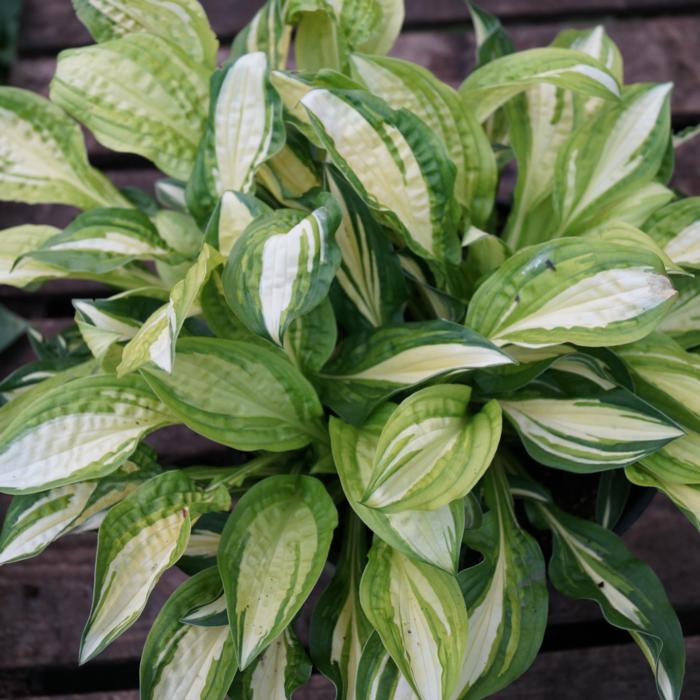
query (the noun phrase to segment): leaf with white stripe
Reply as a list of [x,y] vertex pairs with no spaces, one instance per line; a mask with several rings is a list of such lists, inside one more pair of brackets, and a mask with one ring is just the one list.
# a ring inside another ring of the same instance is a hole
[[251,20],[236,36],[232,45],[230,60],[235,60],[242,55],[258,52],[264,52],[267,56],[270,67],[274,69],[284,69],[286,65],[291,37],[292,27],[286,23],[282,6],[282,0],[267,0],[263,6],[258,10]]
[[337,513],[333,502],[322,483],[313,477],[283,475],[269,477],[250,488],[238,502],[223,532],[218,555],[219,568],[224,585],[232,632],[240,669],[245,670],[287,626],[301,607],[321,574],[330,547],[333,531],[337,524]]
[[676,301],[662,320],[657,326],[657,330],[669,336],[685,349],[695,348],[700,345],[700,275],[692,277],[677,277],[673,281],[678,293]]
[[578,396],[562,396],[561,392],[544,389],[539,392],[525,391],[500,402],[503,412],[520,436],[527,451],[536,461],[551,467],[579,473],[591,473],[625,466],[647,456],[685,433],[664,414],[629,391],[619,388]]
[[101,206],[128,206],[127,201],[107,179],[89,164],[82,133],[79,127],[58,107],[39,95],[13,87],[0,87],[0,152],[2,156],[2,167],[0,171],[0,190],[2,199],[33,203],[55,203],[71,205],[83,209]]
[[598,61],[581,51],[552,47],[527,50],[504,56],[485,64],[473,72],[458,89],[465,105],[473,110],[477,118],[482,122],[506,102],[532,85],[543,83],[612,101],[620,95],[619,84],[613,75]]
[[174,371],[170,374],[162,370],[145,366],[142,371],[150,386],[175,415],[192,430],[219,443],[247,451],[263,449],[276,452],[303,447],[315,439],[324,442],[327,438],[321,419],[323,410],[313,387],[278,349],[264,342],[233,341],[213,338],[187,338],[179,340]]
[[393,58],[355,54],[350,57],[353,73],[363,82],[372,93],[382,98],[394,109],[407,109],[420,118],[445,144],[449,156],[456,167],[455,196],[459,203],[468,208],[473,221],[477,226],[486,224],[494,203],[497,175],[496,161],[490,144],[483,129],[470,110],[464,108],[457,93],[451,87],[435,78],[428,70],[409,62]]
[[204,129],[209,88],[209,71],[190,57],[178,46],[152,34],[136,33],[96,45],[63,51],[59,56],[56,72],[51,84],[51,99],[85,125],[102,145],[115,151],[135,153],[147,158],[169,176],[182,180],[187,179],[194,163],[198,143]]
[[458,573],[458,580],[469,612],[469,631],[458,684],[452,696],[454,700],[475,700],[490,696],[510,684],[530,667],[540,648],[547,622],[548,595],[543,555],[535,539],[519,526],[506,479],[501,467],[493,466],[485,480],[485,497],[489,510],[478,529],[465,530],[465,544],[483,555],[483,561]]
[[52,266],[26,256],[27,253],[40,248],[49,240],[58,234],[60,230],[51,226],[43,225],[21,225],[0,231],[0,284],[21,288],[34,283],[42,282],[48,279],[67,276],[66,272],[60,268]]
[[480,286],[469,304],[466,325],[501,346],[510,343],[532,347],[568,343],[591,347],[618,345],[636,340],[648,334],[663,317],[673,302],[676,292],[666,276],[663,262],[650,251],[617,244],[578,238],[557,239],[524,249],[511,257]]
[[208,244],[204,244],[201,252],[195,263],[189,269],[183,279],[176,284],[171,291],[169,301],[152,313],[125,347],[122,354],[122,359],[117,369],[118,376],[122,376],[134,371],[149,363],[153,363],[165,372],[172,373],[175,361],[177,339],[187,317],[195,313],[197,300],[203,287],[213,271],[223,263],[224,258]]
[[461,663],[465,650],[468,628],[467,610],[455,575],[409,558],[380,541],[375,540],[359,587],[362,607],[392,658],[421,700],[442,700],[449,697],[457,682]]
[[[383,231],[372,217],[369,209],[338,172],[333,167],[327,170],[328,189],[342,208],[342,221],[335,235],[335,240],[341,252],[341,264],[335,276],[343,295],[354,308],[354,313],[346,315],[351,318],[359,315],[360,319],[357,323],[377,327],[390,321],[405,298],[405,288],[401,268]],[[348,318],[341,318],[341,322],[348,323]]]
[[[200,518],[192,525],[190,537],[182,557],[177,564],[179,568],[191,575],[211,566],[215,566],[222,531],[229,514],[217,513],[207,513]],[[221,594],[223,595],[223,588]]]
[[25,255],[44,264],[61,268],[67,271],[99,275],[122,267],[135,260],[167,259],[178,256],[159,235],[157,230],[144,213],[134,209],[96,208],[80,214],[67,228],[44,242],[42,246]]
[[341,550],[335,573],[329,585],[321,595],[313,611],[310,628],[310,651],[315,667],[333,682],[336,688],[336,695],[339,700],[356,700],[357,675],[363,648],[373,630],[360,605],[359,592],[360,579],[367,557],[367,533],[362,523],[352,512],[347,511]]
[[692,197],[670,203],[653,214],[644,226],[645,231],[662,247],[664,251],[676,264],[693,269],[700,269],[700,197]]
[[382,430],[395,406],[389,403],[376,411],[360,429],[332,417],[329,426],[333,458],[345,496],[353,510],[376,535],[395,549],[405,554],[452,573],[456,571],[464,526],[464,506],[460,500],[433,511],[405,511],[397,513],[387,513],[364,506],[361,502],[370,478],[374,457]]
[[252,332],[270,338],[280,346],[286,330],[293,321],[314,309],[327,295],[340,261],[340,251],[333,238],[341,220],[341,210],[331,196],[325,196],[319,206],[307,215],[295,210],[278,210],[257,219],[248,227],[233,247],[222,278],[227,301],[236,314]]
[[328,360],[336,345],[338,331],[333,307],[327,297],[321,303],[309,312],[295,319],[285,333],[283,344],[284,350],[297,367],[306,375],[315,375]]
[[426,321],[384,326],[376,330],[352,336],[342,343],[335,355],[324,368],[321,377],[324,402],[345,420],[360,424],[377,405],[394,393],[443,375],[491,366],[508,364],[514,362],[506,353],[472,330],[448,321]]
[[405,109],[394,110],[382,100],[360,90],[351,90],[316,88],[304,95],[300,101],[308,114],[319,142],[328,152],[329,158],[381,221],[398,232],[406,243],[417,255],[439,263],[460,261],[460,245],[456,230],[459,216],[453,196],[456,169],[449,157],[443,143],[420,119]]
[[658,84],[641,84],[625,87],[621,102],[605,105],[594,118],[585,120],[574,132],[560,151],[555,166],[553,200],[558,219],[558,235],[574,235],[585,231],[600,222],[606,206],[619,201],[641,186],[654,180],[665,154],[670,126],[670,114],[669,99],[671,83]]
[[145,435],[174,421],[164,405],[156,398],[142,379],[138,377],[120,379],[106,375],[85,377],[54,385],[44,391],[41,384],[34,399],[20,405],[0,434],[0,491],[8,493],[31,493],[70,483],[103,476],[117,469],[131,454]]
[[363,649],[358,670],[357,681],[357,697],[366,700],[420,700],[417,696],[384,647],[378,634],[373,632]]
[[695,353],[687,352],[673,340],[659,333],[654,333],[631,345],[619,348],[618,353],[630,368],[635,378],[636,392],[645,399],[683,425],[700,433],[700,357]]
[[371,477],[363,498],[363,505],[387,512],[402,512],[408,510],[435,510],[465,496],[477,483],[491,463],[501,436],[501,408],[495,400],[490,401],[477,412],[470,415],[468,408],[471,395],[471,387],[454,384],[441,384],[419,390],[400,403],[388,420],[381,433],[373,463]]
[[197,0],[169,0],[165,3],[159,0],[113,0],[106,2],[99,0],[73,0],[73,5],[79,18],[97,42],[104,42],[130,34],[141,33],[156,35],[173,43],[188,53],[194,60],[211,68],[215,66],[218,47],[218,42],[210,27],[204,10]]
[[258,52],[241,55],[231,64],[215,73],[212,82],[212,92],[209,121],[197,153],[196,163],[187,187],[187,200],[189,209],[200,223],[205,223],[217,200],[228,190],[249,193],[255,189],[255,173],[262,163],[281,149],[285,140],[281,100],[269,81],[268,60],[264,52]]
[[140,664],[140,697],[144,700],[169,700],[180,698],[191,700],[221,700],[226,694],[236,672],[236,657],[229,626],[197,626],[185,623],[182,618],[190,609],[205,602],[221,589],[220,575],[214,566],[195,575],[180,586],[165,603],[152,625],[145,643]]
[[306,683],[310,677],[312,668],[304,647],[289,626],[283,631],[248,668],[236,675],[229,696],[241,700],[290,700],[295,690]]
[[625,474],[630,481],[640,486],[655,488],[665,494],[681,511],[700,532],[700,483],[679,483],[665,480],[657,470],[651,470],[637,464],[626,467]]
[[672,442],[661,449],[643,458],[640,462],[648,470],[666,482],[677,484],[700,484],[700,432],[686,428],[686,435]]
[[223,487],[207,492],[200,492],[183,472],[177,470],[166,472],[148,481],[109,511],[99,530],[92,608],[81,639],[80,661],[84,663],[99,653],[138,619],[155,585],[163,572],[174,564],[184,551],[190,532],[191,518],[209,511],[226,510],[230,507],[230,496]]
[[224,256],[228,257],[232,248],[250,223],[256,218],[262,215],[269,214],[271,210],[265,203],[251,195],[247,195],[239,192],[227,191],[223,194],[212,213],[206,228],[205,239],[211,246],[215,248]]
[[556,588],[565,595],[578,599],[584,598],[595,600],[599,605],[607,621],[617,627],[628,630],[647,660],[655,675],[659,696],[664,700],[677,700],[680,696],[684,672],[685,653],[681,627],[660,581],[650,568],[631,554],[617,535],[595,523],[571,516],[554,507],[538,503],[534,506],[539,517],[554,534],[554,547],[549,566],[549,577]]

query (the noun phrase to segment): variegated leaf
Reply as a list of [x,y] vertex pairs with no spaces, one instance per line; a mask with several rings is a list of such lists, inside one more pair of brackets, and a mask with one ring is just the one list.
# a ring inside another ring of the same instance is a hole
[[233,341],[210,338],[187,338],[179,341],[173,374],[146,366],[142,370],[150,386],[176,416],[192,430],[222,444],[248,451],[263,449],[276,452],[303,447],[316,438],[324,443],[327,439],[321,420],[322,408],[313,388],[280,351],[265,342]]
[[282,344],[285,331],[294,320],[314,309],[327,295],[340,261],[340,251],[333,238],[341,220],[341,212],[336,202],[326,195],[319,206],[306,216],[297,210],[278,210],[256,219],[245,231],[233,247],[222,278],[227,301],[236,314],[252,332],[271,338],[278,346]]
[[235,60],[242,55],[251,53],[262,52],[266,54],[269,66],[274,69],[284,69],[286,65],[292,31],[292,27],[285,22],[282,0],[267,0],[257,12],[249,23],[242,31],[237,34],[231,48],[231,59]]
[[367,532],[359,519],[349,511],[345,514],[346,522],[340,555],[335,573],[329,585],[319,598],[312,615],[310,630],[310,652],[315,666],[334,683],[338,700],[355,700],[366,695],[359,695],[360,689],[357,685],[358,670],[363,648],[372,632],[372,628],[360,605],[359,592],[360,578],[366,562],[367,552]]
[[456,167],[455,198],[464,206],[468,207],[473,222],[477,225],[484,225],[487,221],[494,203],[497,175],[496,161],[490,144],[483,129],[470,110],[464,108],[456,92],[449,86],[436,79],[430,72],[418,65],[398,59],[355,54],[350,58],[353,71],[372,93],[382,98],[394,109],[407,109],[420,118],[445,144],[449,156]]
[[64,51],[59,56],[56,73],[51,84],[51,99],[90,129],[100,143],[113,150],[139,154],[151,160],[164,172],[174,178],[186,180],[194,163],[197,146],[204,128],[209,87],[209,71],[191,58],[178,46],[152,34],[136,33],[93,46]]
[[660,84],[639,84],[625,88],[620,102],[607,105],[592,119],[585,120],[561,149],[555,165],[553,200],[559,221],[556,235],[572,235],[580,233],[600,223],[606,207],[628,196],[636,189],[652,181],[659,170],[666,148],[670,126],[669,105],[670,83]]
[[[335,240],[341,252],[341,264],[336,275],[338,285],[355,310],[354,316],[359,313],[363,324],[377,327],[389,322],[404,299],[405,291],[401,269],[381,228],[373,219],[368,208],[336,170],[330,167],[327,171],[328,189],[342,208],[342,221],[335,235]],[[341,323],[351,319],[341,317]]]
[[465,530],[465,543],[483,554],[483,562],[459,572],[458,579],[469,612],[469,630],[458,683],[451,697],[455,700],[475,700],[490,696],[508,685],[528,669],[539,650],[547,623],[548,594],[546,584],[544,559],[538,544],[517,522],[508,484],[501,466],[490,468],[485,481],[485,496],[489,510],[478,529]]
[[42,247],[49,240],[59,233],[59,229],[45,225],[21,225],[6,229],[0,232],[0,284],[21,288],[31,284],[54,278],[68,276],[65,271],[25,256],[25,254]]
[[576,238],[558,239],[522,250],[511,257],[479,287],[468,308],[466,325],[499,345],[512,344],[535,347],[569,342],[591,347],[618,345],[636,340],[648,334],[666,313],[676,292],[665,274],[663,262],[650,251],[617,244]]
[[333,531],[337,524],[337,511],[324,486],[313,477],[282,475],[269,477],[250,488],[239,501],[223,532],[218,555],[219,568],[224,585],[232,632],[240,669],[245,670],[289,624],[306,599],[321,573],[329,550]]
[[686,429],[686,435],[672,442],[661,449],[643,458],[640,463],[650,472],[664,481],[676,484],[700,484],[700,433],[690,429]]
[[220,626],[196,626],[183,622],[182,618],[192,607],[202,604],[222,589],[219,574],[214,566],[198,573],[179,587],[166,602],[150,629],[141,658],[140,671],[140,695],[143,700],[170,700],[176,697],[191,700],[221,700],[226,694],[236,672],[235,650],[228,625]]
[[383,222],[397,231],[409,247],[418,255],[440,263],[449,262],[458,263],[460,258],[459,240],[456,231],[459,216],[453,197],[456,170],[439,138],[417,117],[406,110],[394,110],[381,100],[361,91],[323,88],[316,88],[305,94],[300,100],[309,116],[317,137],[336,167]]
[[345,420],[356,423],[362,422],[376,405],[396,392],[440,376],[467,370],[512,363],[512,358],[481,336],[462,326],[446,321],[427,321],[385,326],[375,331],[358,334],[347,339],[325,367],[321,376],[324,401]]
[[619,97],[620,89],[617,80],[601,63],[581,51],[551,47],[523,51],[498,58],[478,68],[462,84],[459,91],[465,105],[473,110],[479,120],[483,121],[509,100],[532,85],[545,83],[584,94],[610,100]]
[[228,191],[223,193],[212,214],[207,225],[205,240],[227,258],[231,250],[246,228],[254,219],[262,215],[269,214],[271,210],[266,204],[251,195],[247,195],[239,192]]
[[225,299],[220,270],[214,270],[209,280],[202,288],[199,301],[201,308],[202,315],[212,333],[219,338],[234,340],[240,340],[245,339],[253,341],[258,337],[247,329],[230,308]]
[[361,502],[371,475],[372,466],[381,432],[393,410],[393,404],[383,406],[374,413],[360,429],[332,417],[329,426],[333,457],[345,496],[353,510],[376,535],[397,550],[448,572],[454,572],[456,568],[464,526],[464,509],[460,500],[433,511],[405,511],[397,513],[387,513],[364,506]]
[[388,420],[381,433],[374,458],[370,480],[364,494],[363,505],[387,512],[403,512],[407,510],[435,510],[463,497],[474,487],[491,463],[501,436],[501,411],[497,401],[490,401],[477,413],[469,415],[468,406],[471,395],[471,387],[454,384],[440,384],[417,391],[399,404]]
[[264,52],[259,52],[241,55],[233,63],[214,74],[209,121],[197,153],[197,158],[187,189],[187,205],[200,223],[205,223],[217,200],[228,190],[250,193],[254,188],[256,171],[262,163],[281,149],[285,139],[281,100],[269,81],[268,60]]
[[458,680],[460,665],[465,651],[468,626],[467,610],[456,579],[452,574],[409,558],[377,539],[370,552],[360,587],[362,607],[392,658],[421,700],[442,700],[450,696]]
[[309,312],[295,319],[289,327],[284,336],[283,346],[286,353],[298,368],[306,375],[316,375],[330,357],[335,347],[337,338],[337,330],[336,319],[331,302],[326,298],[317,306]]
[[[191,575],[206,568],[216,565],[216,558],[221,537],[228,515],[221,513],[207,513],[200,518],[192,525],[190,537],[182,557],[178,563],[178,567]],[[198,624],[192,620],[187,619],[192,624]],[[223,597],[223,587],[220,592]]]
[[104,3],[100,0],[73,0],[73,5],[79,18],[97,42],[104,42],[134,33],[146,33],[159,36],[170,41],[185,51],[195,60],[211,68],[215,67],[218,42],[210,27],[204,10],[197,0],[170,0],[166,3],[155,0],[118,0]]
[[79,378],[41,390],[34,399],[20,404],[0,434],[0,491],[11,493],[31,493],[62,485],[106,475],[118,468],[136,448],[140,439],[154,430],[174,422],[164,405],[153,395],[144,381],[138,377],[120,379],[105,375]]
[[13,87],[0,87],[0,152],[3,156],[0,171],[0,190],[2,199],[34,203],[61,203],[87,209],[100,206],[127,206],[128,202],[106,178],[89,164],[82,134],[78,126],[60,108],[39,95]]
[[362,698],[368,700],[420,700],[403,674],[401,673],[382,643],[380,636],[374,631],[363,648],[358,671],[357,682],[357,698]]
[[540,392],[526,391],[500,401],[503,412],[519,434],[529,454],[537,461],[552,467],[580,473],[597,472],[630,464],[650,454],[685,433],[665,415],[629,391],[622,389],[611,389],[580,396],[562,396],[561,392],[544,390]]
[[659,333],[654,333],[633,344],[619,349],[619,354],[631,369],[635,378],[635,387],[638,394],[682,424],[700,433],[700,358],[697,354],[688,352],[671,339]]
[[82,663],[97,655],[137,619],[145,606],[149,595],[163,572],[175,563],[184,551],[190,531],[190,518],[208,511],[225,510],[230,507],[230,496],[223,487],[207,492],[199,492],[183,472],[175,470],[164,473],[148,481],[109,511],[99,530],[92,609],[82,635],[80,657]]
[[555,587],[562,593],[571,597],[593,599],[598,603],[606,619],[615,626],[628,630],[647,660],[655,675],[659,694],[663,700],[678,700],[682,686],[685,653],[681,628],[660,581],[648,566],[632,556],[618,536],[594,523],[571,516],[554,507],[538,503],[535,507],[539,517],[554,534],[554,547],[549,566],[549,576]]
[[696,275],[695,277],[678,277],[674,279],[674,285],[678,292],[675,303],[657,326],[657,330],[669,336],[685,349],[696,348],[700,343],[700,276]]
[[671,203],[655,212],[645,224],[644,228],[655,241],[662,247],[664,251],[676,264],[693,269],[700,269],[700,197],[691,197]]
[[297,688],[305,684],[309,679],[312,668],[304,648],[290,627],[287,627],[265,650],[253,663],[235,677],[229,696],[241,700],[289,700]]
[[196,308],[196,303],[203,286],[208,280],[213,270],[222,264],[224,259],[215,249],[205,243],[197,260],[188,270],[184,278],[172,288],[169,301],[151,314],[124,348],[121,362],[117,369],[118,376],[122,376],[134,371],[151,362],[164,371],[172,374],[176,353],[176,342],[186,318],[191,315]]

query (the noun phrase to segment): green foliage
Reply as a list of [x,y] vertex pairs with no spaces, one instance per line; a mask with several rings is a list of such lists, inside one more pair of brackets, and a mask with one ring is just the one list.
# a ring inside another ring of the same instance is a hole
[[[700,202],[667,189],[674,158],[669,112],[671,84],[622,85],[622,57],[602,27],[562,32],[550,46],[517,53],[497,18],[471,6],[478,47],[476,69],[456,91],[422,67],[387,56],[404,20],[401,0],[267,0],[217,68],[218,45],[198,0],[73,0],[78,14],[97,43],[61,54],[49,100],[15,88],[0,88],[0,199],[71,205],[82,210],[68,227],[21,225],[0,234],[0,283],[30,289],[60,277],[100,281],[116,289],[110,298],[74,300],[76,326],[49,342],[27,330],[39,358],[0,382],[0,491],[14,495],[0,536],[0,565],[34,556],[64,534],[99,530],[93,606],[82,639],[81,660],[97,655],[138,618],[161,574],[175,564],[191,576],[167,601],[148,635],[141,668],[142,698],[284,700],[308,680],[313,666],[333,682],[341,700],[479,700],[500,691],[528,669],[539,649],[548,615],[545,557],[533,532],[546,527],[554,536],[548,577],[563,594],[598,601],[608,622],[629,631],[650,665],[663,700],[679,699],[685,666],[681,630],[657,577],[627,551],[612,528],[626,518],[631,484],[658,489],[700,528],[700,277]],[[152,431],[177,424],[231,449],[231,465],[162,470],[145,440]],[[76,119],[104,146],[149,158],[163,173],[152,195],[133,189],[121,192],[90,164]],[[550,469],[587,475],[598,499],[587,520],[566,514],[540,482]],[[308,653],[294,631],[295,620],[325,569],[331,578],[312,615]],[[513,158],[519,174],[507,217],[495,217],[499,172]],[[24,323],[0,307],[0,347],[25,331]],[[288,68],[292,37],[298,71]]]

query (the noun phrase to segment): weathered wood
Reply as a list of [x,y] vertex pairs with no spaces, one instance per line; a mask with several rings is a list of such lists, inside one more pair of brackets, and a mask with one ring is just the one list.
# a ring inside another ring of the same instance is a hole
[[[648,14],[655,11],[659,14],[695,9],[692,0],[667,0],[663,3],[658,0],[560,0],[555,4],[545,0],[482,0],[481,5],[489,11],[501,17],[505,22],[538,19],[545,20],[549,17],[584,16],[596,17],[602,15],[637,13]],[[50,52],[63,47],[80,45],[91,42],[90,36],[75,15],[70,0],[25,0],[22,18],[22,32],[20,38],[20,50],[26,52]],[[249,20],[260,5],[262,0],[202,0],[202,4],[207,12],[213,27],[224,42],[228,42]],[[446,23],[469,23],[469,17],[463,0],[406,0],[406,26],[413,27],[427,24]]]

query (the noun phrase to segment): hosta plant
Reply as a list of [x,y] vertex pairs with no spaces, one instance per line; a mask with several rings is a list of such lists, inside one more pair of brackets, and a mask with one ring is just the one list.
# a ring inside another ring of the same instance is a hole
[[[478,46],[477,66],[456,91],[419,66],[387,56],[403,22],[401,0],[268,0],[227,51],[221,51],[197,0],[74,0],[76,11],[97,43],[60,53],[48,100],[17,88],[0,88],[0,196],[6,200],[70,205],[80,210],[67,228],[25,224],[0,233],[0,282],[27,289],[61,277],[103,282],[109,291],[99,298],[74,299],[75,327],[52,341],[32,336],[40,358],[0,384],[0,491],[13,495],[0,538],[0,562],[24,560],[71,532],[98,531],[94,595],[80,650],[81,663],[94,658],[138,618],[161,574],[174,565],[190,575],[160,610],[142,652],[141,698],[282,700],[307,681],[313,668],[330,678],[342,700],[476,700],[495,694],[526,671],[538,651],[547,621],[548,581],[564,595],[595,600],[610,624],[628,631],[647,660],[662,699],[679,698],[685,666],[681,628],[656,574],[629,552],[618,535],[656,488],[697,526],[700,519],[700,305],[700,200],[670,189],[675,145],[669,114],[671,84],[624,84],[622,56],[602,27],[560,33],[551,46],[516,53],[497,20],[472,6]],[[162,469],[147,435],[176,424],[231,449],[230,465]],[[80,124],[104,147],[148,158],[163,174],[153,192],[118,188],[89,164]],[[310,633],[297,636],[295,620],[310,613]],[[517,172],[512,198],[498,185]],[[312,613],[303,605],[318,586]]]

